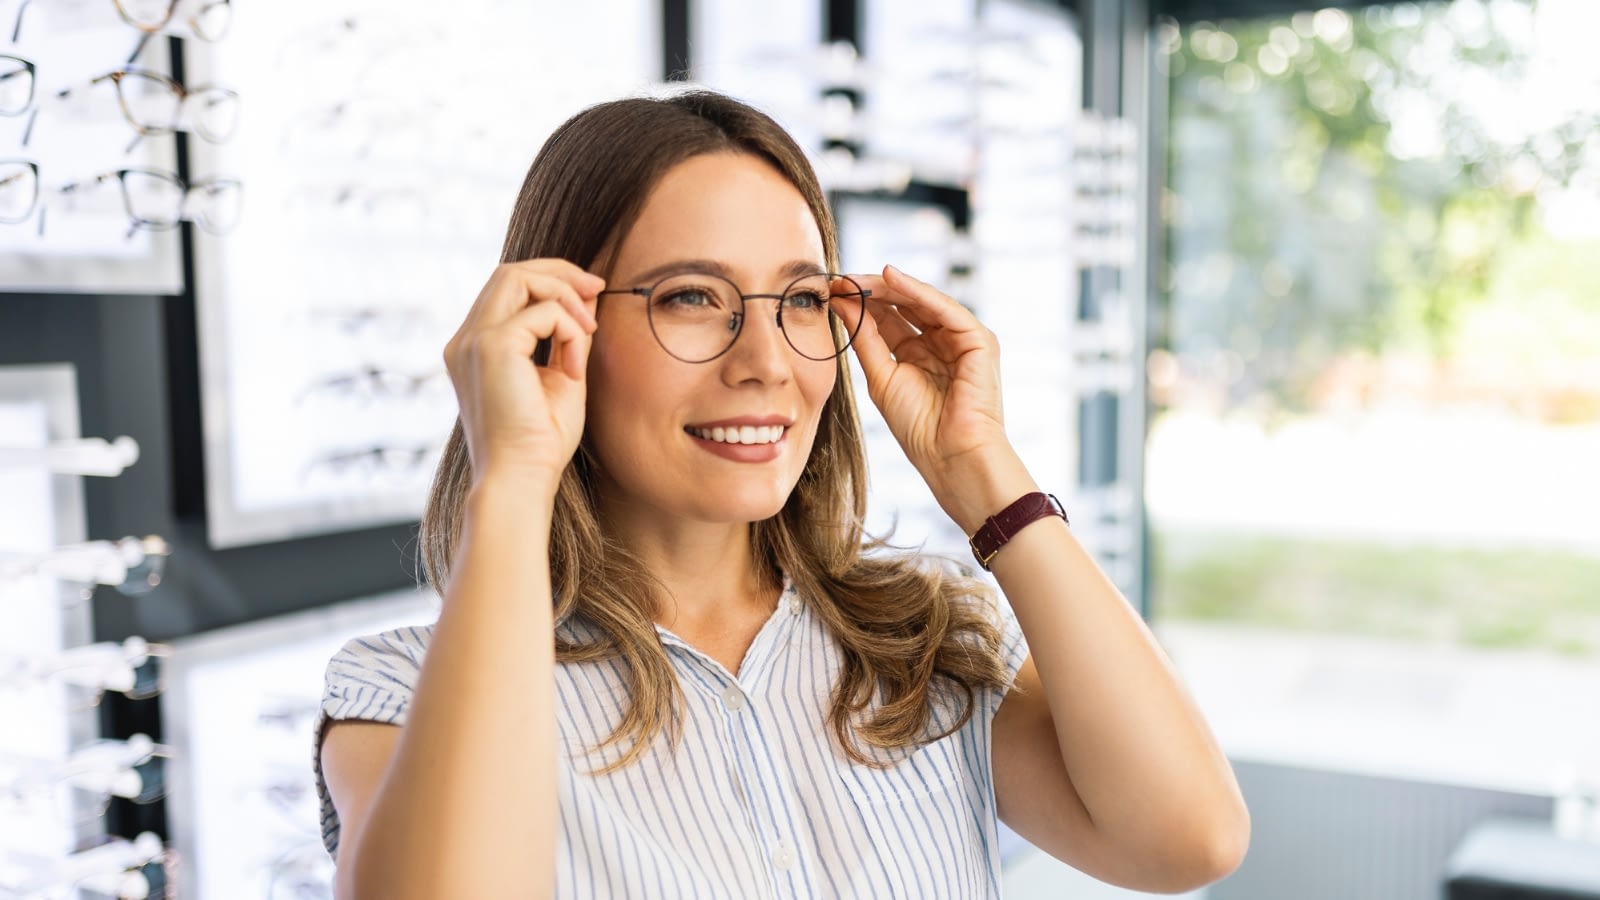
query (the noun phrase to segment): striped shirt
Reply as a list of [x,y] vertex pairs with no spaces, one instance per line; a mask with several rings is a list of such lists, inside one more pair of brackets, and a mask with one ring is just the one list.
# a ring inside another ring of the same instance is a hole
[[[561,898],[683,898],[687,900],[778,898],[991,898],[1000,896],[1000,861],[990,752],[992,720],[1004,693],[980,690],[971,719],[957,731],[886,769],[854,764],[839,750],[826,714],[842,658],[836,642],[793,587],[786,585],[776,611],[756,635],[736,675],[663,628],[657,632],[683,689],[682,739],[675,751],[662,736],[635,762],[611,774],[591,774],[616,756],[592,754],[618,723],[627,695],[622,662],[562,663],[555,668],[560,742],[558,892]],[[433,627],[404,628],[350,641],[328,664],[321,719],[355,719],[402,724]],[[1002,602],[1003,658],[1008,678],[1014,678],[1028,652],[1014,617]],[[316,761],[324,845],[335,854],[341,829]],[[563,625],[569,637],[584,638],[582,626]]]

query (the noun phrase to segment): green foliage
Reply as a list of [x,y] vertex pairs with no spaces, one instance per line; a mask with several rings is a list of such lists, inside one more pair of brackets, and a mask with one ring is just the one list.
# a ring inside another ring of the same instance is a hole
[[1154,613],[1157,617],[1260,625],[1297,630],[1433,640],[1494,648],[1543,649],[1574,656],[1600,656],[1600,606],[1594,602],[1594,586],[1600,583],[1600,556],[1549,549],[1479,548],[1247,534],[1211,534],[1163,528],[1152,536],[1153,563],[1163,576],[1155,582]]
[[1243,404],[1260,395],[1279,409],[1306,407],[1309,376],[1352,350],[1418,349],[1437,359],[1450,358],[1465,314],[1488,299],[1506,248],[1529,240],[1537,186],[1569,182],[1600,125],[1594,111],[1508,142],[1473,97],[1470,84],[1519,82],[1532,56],[1528,0],[1490,4],[1461,0],[1453,4],[1378,6],[1350,14],[1335,8],[1278,19],[1162,27],[1160,38],[1172,81],[1167,216],[1171,263],[1164,279],[1157,340],[1188,360],[1236,352],[1242,373],[1230,381],[1230,400]]

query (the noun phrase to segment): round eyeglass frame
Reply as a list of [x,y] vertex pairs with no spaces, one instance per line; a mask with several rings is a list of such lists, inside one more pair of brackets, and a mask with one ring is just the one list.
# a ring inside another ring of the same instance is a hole
[[[866,316],[865,301],[872,296],[872,292],[847,275],[829,272],[817,272],[798,276],[786,286],[781,293],[744,293],[731,279],[710,272],[674,272],[660,278],[647,287],[601,290],[597,296],[615,294],[639,296],[646,299],[647,322],[659,347],[670,356],[683,362],[696,364],[712,362],[730,351],[742,333],[747,316],[744,309],[750,299],[772,299],[777,301],[776,321],[786,343],[798,354],[808,360],[823,362],[838,358],[851,346]],[[687,275],[696,275],[718,279],[728,284],[741,301],[741,308],[734,315],[737,328],[732,337],[720,351],[703,359],[690,359],[673,352],[662,339],[656,328],[651,299],[662,284]],[[800,349],[783,326],[782,315],[782,301],[795,286],[807,280],[824,277],[830,283],[843,280],[853,286],[854,290],[831,295],[858,298],[863,304],[861,318],[854,323],[854,328],[847,327],[841,317],[829,306],[830,329],[836,321],[844,331],[847,339],[833,353],[825,357],[811,356]]]

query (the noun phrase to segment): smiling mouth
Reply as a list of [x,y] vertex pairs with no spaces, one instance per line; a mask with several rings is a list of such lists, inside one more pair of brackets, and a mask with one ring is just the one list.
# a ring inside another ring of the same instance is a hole
[[775,443],[781,440],[787,430],[785,426],[775,425],[773,426],[748,426],[701,428],[692,427],[684,429],[692,435],[705,440],[721,443],[750,445]]

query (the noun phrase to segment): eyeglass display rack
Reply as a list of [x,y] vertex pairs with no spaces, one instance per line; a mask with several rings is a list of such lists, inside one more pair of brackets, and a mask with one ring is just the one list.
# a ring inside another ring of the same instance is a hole
[[106,690],[133,691],[143,686],[132,656],[148,657],[150,648],[135,638],[121,644],[93,645],[88,585],[125,582],[130,574],[151,577],[147,554],[161,553],[157,537],[122,546],[112,542],[86,542],[82,477],[113,477],[137,459],[137,446],[127,440],[80,439],[76,379],[71,365],[0,367],[0,497],[0,613],[7,626],[0,630],[0,774],[0,895],[47,898],[163,896],[169,884],[166,852],[158,835],[146,832],[129,838],[108,833],[104,813],[114,795],[153,802],[163,790],[163,750],[141,734],[122,740],[102,738],[95,704]]
[[167,814],[179,864],[176,880],[183,900],[332,897],[333,862],[322,845],[317,794],[309,754],[326,664],[348,637],[430,622],[437,616],[437,596],[412,588],[175,640],[162,705],[163,731],[174,748]]
[[[208,542],[219,550],[417,520],[435,461],[456,415],[455,398],[440,361],[440,348],[497,264],[505,225],[529,162],[549,131],[585,105],[648,88],[659,77],[661,53],[660,0],[615,0],[579,4],[463,0],[445,14],[422,0],[287,0],[270,4],[240,4],[225,51],[192,42],[185,46],[185,69],[194,81],[233,84],[251,103],[234,139],[224,144],[190,143],[197,168],[237,172],[251,187],[249,214],[231,236],[195,233],[194,252]],[[547,40],[557,34],[605,34],[604,42]]]
[[184,84],[176,79],[167,36],[221,35],[231,0],[162,5],[120,0],[0,0],[0,287],[0,291],[173,295],[184,291],[180,219],[220,228],[237,212],[241,186],[230,178],[204,177],[192,181],[180,168],[179,132],[198,132],[219,140],[238,115],[238,96],[219,86]]

